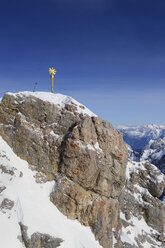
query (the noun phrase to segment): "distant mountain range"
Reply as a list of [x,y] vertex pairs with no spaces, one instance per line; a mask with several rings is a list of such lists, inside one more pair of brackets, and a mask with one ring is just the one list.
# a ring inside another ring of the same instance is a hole
[[126,143],[132,147],[133,151],[138,152],[143,152],[143,151],[149,143],[151,140],[155,141],[159,139],[163,139],[165,136],[165,125],[158,125],[153,124],[149,125],[131,126],[119,126],[117,127],[123,134],[124,139]]
[[125,141],[128,145],[129,156],[133,161],[137,161],[142,162],[148,160],[153,164],[156,166],[165,174],[165,125],[157,125],[151,124],[153,125],[135,126],[130,127],[128,126],[119,126],[118,128],[123,134],[124,139]]
[[123,133],[123,137],[125,141],[128,145],[129,154],[131,158],[135,161],[143,161],[148,160],[152,163],[156,165],[164,174],[165,172],[165,125],[160,125],[150,124],[152,125],[136,126],[119,126],[118,129]]

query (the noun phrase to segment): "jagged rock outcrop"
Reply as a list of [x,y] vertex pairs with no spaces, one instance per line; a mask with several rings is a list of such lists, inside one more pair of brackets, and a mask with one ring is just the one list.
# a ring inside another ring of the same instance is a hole
[[[120,206],[121,210],[122,228],[121,238],[123,242],[123,247],[126,248],[132,247],[137,248],[149,247],[153,248],[162,247],[165,245],[165,206],[158,198],[162,193],[165,186],[165,176],[153,165],[148,162],[139,163],[135,162],[133,163],[130,161],[127,166],[127,177],[126,184],[119,198]],[[124,238],[127,237],[127,239]]]
[[55,248],[60,246],[61,242],[63,242],[63,240],[59,238],[54,238],[47,234],[35,233],[32,234],[30,239],[28,236],[27,231],[28,227],[20,223],[21,234],[20,241],[24,244],[26,248],[37,248],[41,247],[48,248]]
[[[64,96],[51,94],[47,95],[42,93],[30,93],[25,92],[16,94],[6,94],[0,103],[0,134],[3,138],[13,149],[16,154],[30,164],[31,169],[37,170],[36,181],[45,181],[55,180],[56,184],[50,196],[50,200],[55,204],[62,213],[71,219],[76,219],[86,226],[90,226],[100,244],[105,248],[136,248],[149,247],[155,248],[162,247],[164,240],[163,234],[165,225],[164,216],[164,205],[157,199],[161,194],[165,185],[165,179],[158,170],[148,163],[136,163],[129,162],[127,165],[128,152],[120,132],[113,128],[111,124],[96,116],[79,103],[68,97]],[[56,242],[53,238],[44,234],[36,233],[29,239],[24,230],[24,226],[21,226],[24,236],[24,242],[31,247],[34,243],[40,248],[49,237],[51,242]],[[5,170],[2,164],[0,169]],[[9,170],[4,173],[13,173]],[[3,185],[0,190],[5,190]]]
[[38,170],[43,172],[51,179],[55,177],[59,172],[64,174],[87,189],[91,189],[103,194],[103,195],[115,197],[119,195],[123,186],[125,179],[125,167],[127,159],[127,151],[121,135],[118,131],[114,129],[110,123],[102,120],[98,117],[79,114],[76,111],[76,106],[73,104],[65,106],[61,108],[54,104],[49,103],[32,96],[25,97],[10,95],[5,95],[2,101],[0,111],[0,134],[8,143],[20,157],[26,160],[31,164],[36,165]]
[[57,184],[54,191],[51,195],[51,200],[59,208],[61,212],[73,219],[77,219],[85,225],[90,225],[96,237],[104,248],[108,248],[113,246],[114,234],[117,241],[116,247],[121,247],[121,244],[118,232],[121,227],[119,205],[117,198],[120,194],[125,182],[125,171],[127,160],[127,150],[120,133],[109,123],[96,116],[86,114],[83,106],[77,105],[73,102],[63,104],[62,106],[37,98],[31,94],[27,96],[23,93],[19,94],[6,94],[3,98],[0,105],[0,134],[21,158],[36,166],[35,169],[45,175],[44,180],[56,180]]

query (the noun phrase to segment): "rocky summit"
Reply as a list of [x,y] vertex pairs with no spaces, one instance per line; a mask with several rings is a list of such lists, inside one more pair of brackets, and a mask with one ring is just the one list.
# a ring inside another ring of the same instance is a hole
[[[39,185],[46,185],[54,181],[54,185],[49,192],[49,197],[52,211],[57,209],[71,220],[76,220],[85,226],[90,227],[100,245],[92,243],[86,244],[81,241],[81,245],[70,243],[65,244],[67,237],[60,231],[55,236],[55,230],[60,224],[54,218],[54,226],[49,233],[43,233],[48,229],[38,230],[36,225],[32,228],[32,223],[26,219],[26,206],[34,203],[26,201],[26,205],[21,204],[21,212],[25,217],[19,219],[20,241],[21,247],[48,248],[58,247],[77,248],[81,247],[90,248],[100,247],[107,248],[128,248],[149,247],[153,248],[162,247],[165,240],[164,236],[165,222],[164,204],[157,198],[162,194],[165,184],[165,177],[159,170],[148,162],[140,163],[128,161],[128,152],[121,133],[114,128],[109,122],[103,120],[94,114],[84,106],[68,96],[43,92],[20,92],[15,94],[7,93],[0,102],[0,132],[3,142],[7,143],[21,160],[27,161],[28,170],[32,170],[37,184],[32,193],[35,194],[35,189]],[[7,193],[9,190],[4,178],[3,185],[0,185],[1,193],[0,211],[5,214],[4,209],[8,208],[8,216],[12,215],[11,210],[20,207],[20,202],[24,201],[22,195],[13,198]],[[2,148],[0,155],[0,169],[1,175],[10,174],[9,183],[14,180],[16,167],[7,167],[4,160],[7,156]],[[23,180],[25,175],[19,167],[19,181]],[[48,216],[47,225],[51,225]]]

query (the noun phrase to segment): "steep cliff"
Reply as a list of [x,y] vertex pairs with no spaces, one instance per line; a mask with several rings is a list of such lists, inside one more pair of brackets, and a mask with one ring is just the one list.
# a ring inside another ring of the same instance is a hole
[[[16,94],[6,94],[3,98],[0,104],[0,134],[18,156],[28,162],[31,169],[37,171],[35,177],[38,183],[55,180],[56,184],[50,195],[50,199],[60,211],[70,219],[76,219],[84,225],[91,227],[95,237],[104,248],[135,247],[145,247],[142,243],[157,245],[152,247],[160,247],[164,241],[163,236],[164,228],[163,205],[156,197],[162,193],[165,183],[164,177],[158,171],[156,174],[153,166],[149,164],[139,164],[138,169],[136,165],[131,163],[127,163],[128,152],[120,132],[113,128],[111,124],[103,120],[95,115],[85,107],[69,97],[58,94],[42,93],[21,92]],[[135,227],[136,224],[132,221],[133,216],[137,219],[136,223],[141,220],[147,225],[138,232]],[[26,229],[22,223],[21,227],[23,237],[26,237]],[[40,239],[45,243],[45,235],[42,239],[42,234],[38,234]],[[28,248],[28,242],[33,242],[25,239],[25,244]],[[126,176],[126,165],[127,166],[127,179]],[[136,193],[140,197],[138,201]],[[132,167],[130,175],[128,172]],[[151,238],[152,232],[155,236]],[[141,231],[145,235],[140,235]],[[152,231],[147,229],[151,227]]]

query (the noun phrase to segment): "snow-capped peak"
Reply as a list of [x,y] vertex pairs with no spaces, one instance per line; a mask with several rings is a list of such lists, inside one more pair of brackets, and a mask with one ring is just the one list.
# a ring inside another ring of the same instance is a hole
[[164,174],[165,172],[165,125],[149,124],[151,125],[137,126],[120,126],[119,129],[123,134],[125,142],[129,145],[130,145],[131,149],[129,149],[129,157],[135,161],[144,161],[148,160],[153,164],[157,166]]
[[25,98],[31,96],[39,99],[43,101],[49,102],[49,103],[57,105],[62,108],[65,107],[66,104],[70,104],[75,106],[77,107],[77,111],[80,115],[81,114],[92,116],[96,116],[95,114],[83,105],[71,97],[69,96],[64,95],[59,93],[55,94],[50,92],[35,92],[26,91],[22,92],[14,93],[9,92],[6,94],[12,95],[16,98],[20,97],[23,99],[27,99]]

